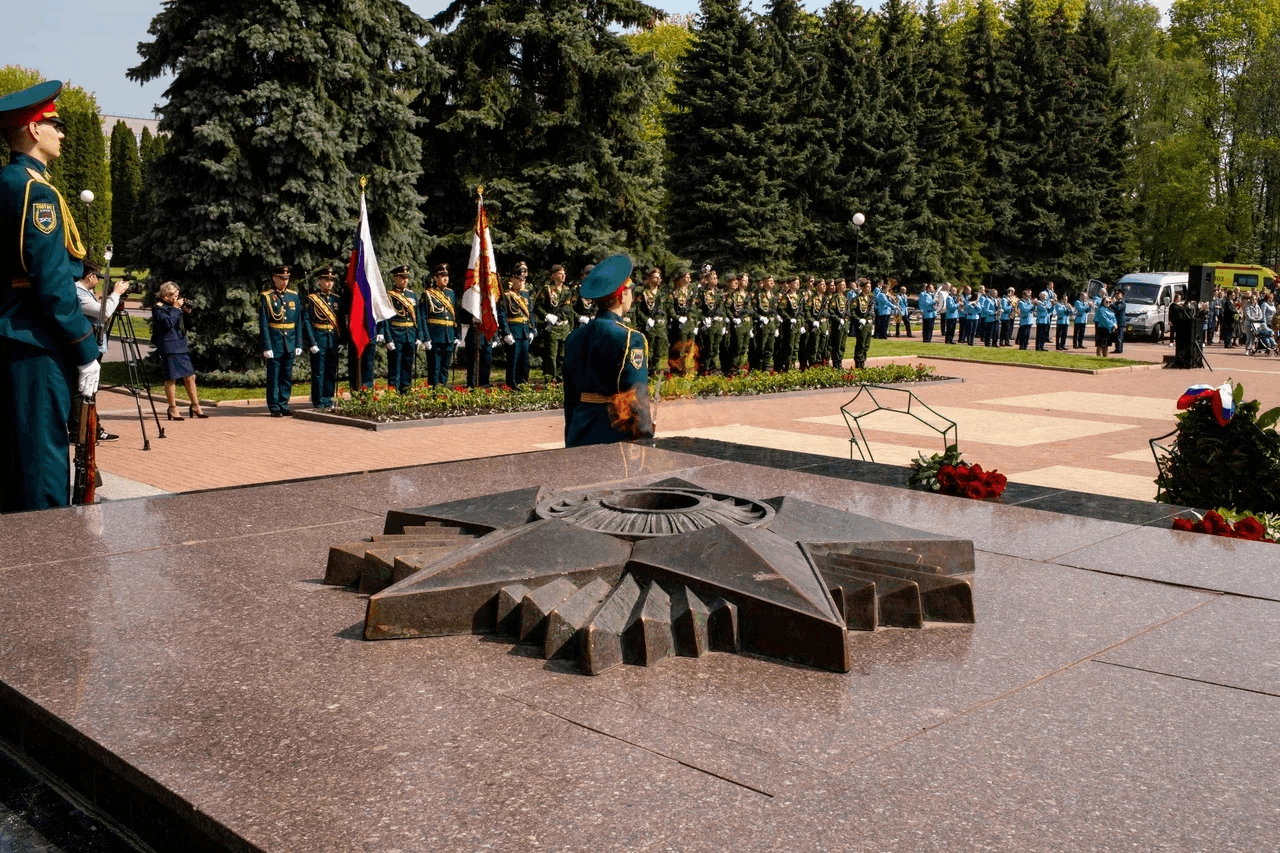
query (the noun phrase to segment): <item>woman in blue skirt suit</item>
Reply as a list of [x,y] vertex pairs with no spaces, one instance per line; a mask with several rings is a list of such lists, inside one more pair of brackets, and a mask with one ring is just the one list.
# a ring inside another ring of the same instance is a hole
[[189,413],[191,417],[204,419],[208,417],[201,409],[196,388],[194,372],[190,359],[183,316],[191,311],[191,306],[180,297],[178,285],[171,281],[160,285],[159,300],[152,310],[152,341],[160,356],[168,408],[167,415],[169,420],[185,420],[179,414],[175,396],[176,380],[183,380],[190,402]]

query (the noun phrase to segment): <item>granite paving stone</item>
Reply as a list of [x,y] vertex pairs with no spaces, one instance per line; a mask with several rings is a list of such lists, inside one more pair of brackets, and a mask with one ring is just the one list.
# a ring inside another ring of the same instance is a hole
[[1202,534],[1144,526],[1129,529],[1121,535],[1099,542],[1082,542],[1079,548],[1054,558],[1057,563],[1098,571],[1272,600],[1280,600],[1280,572],[1273,570],[1277,563],[1276,545],[1269,543],[1252,542]]
[[1280,658],[1276,652],[1276,637],[1280,635],[1280,602],[1223,595],[1196,611],[1123,644],[1099,657],[1101,661],[1149,671],[1280,696]]

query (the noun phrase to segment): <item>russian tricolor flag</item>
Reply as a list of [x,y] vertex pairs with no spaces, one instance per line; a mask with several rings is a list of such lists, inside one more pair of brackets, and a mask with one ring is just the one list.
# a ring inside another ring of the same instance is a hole
[[1233,390],[1230,383],[1225,383],[1217,387],[1205,385],[1194,385],[1187,389],[1177,402],[1177,410],[1187,410],[1199,400],[1206,399],[1211,402],[1215,418],[1220,426],[1226,426],[1234,414],[1234,407]]
[[352,295],[351,312],[347,320],[353,345],[358,357],[375,337],[377,322],[392,318],[396,313],[388,297],[376,257],[371,236],[363,188],[360,200],[360,211],[355,241],[347,270],[346,283]]

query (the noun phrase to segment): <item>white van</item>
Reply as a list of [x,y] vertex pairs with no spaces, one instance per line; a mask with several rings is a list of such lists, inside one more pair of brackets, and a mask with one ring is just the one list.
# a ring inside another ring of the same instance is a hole
[[1125,329],[1126,336],[1135,335],[1150,336],[1152,341],[1159,342],[1168,330],[1168,307],[1175,293],[1182,293],[1185,299],[1188,285],[1188,273],[1182,272],[1127,273],[1115,285],[1124,289],[1126,306]]

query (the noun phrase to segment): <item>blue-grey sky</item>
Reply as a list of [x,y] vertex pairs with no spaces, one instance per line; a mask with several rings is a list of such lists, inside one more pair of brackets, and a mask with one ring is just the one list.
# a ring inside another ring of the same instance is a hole
[[[96,94],[102,114],[153,117],[152,108],[162,100],[167,81],[161,80],[143,86],[126,80],[126,71],[138,63],[137,44],[149,40],[147,30],[153,16],[161,10],[160,0],[116,0],[107,7],[96,0],[37,0],[22,7],[21,15],[8,14],[6,26],[0,30],[0,64],[16,64],[38,69],[46,78],[66,80]],[[698,11],[698,0],[649,0],[669,13],[689,14]],[[448,0],[407,0],[409,6],[426,18],[446,7]],[[803,5],[814,10],[825,6],[825,0],[808,0]],[[1167,13],[1170,0],[1155,0],[1156,5]],[[863,5],[879,6],[879,0],[864,0]]]

